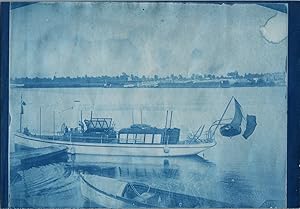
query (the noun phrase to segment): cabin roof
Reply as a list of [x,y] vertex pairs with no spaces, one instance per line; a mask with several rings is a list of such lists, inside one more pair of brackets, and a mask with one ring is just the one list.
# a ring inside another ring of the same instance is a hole
[[[119,134],[163,134],[166,130],[165,128],[161,128],[153,127],[149,125],[145,124],[134,124],[130,126],[132,127],[126,128],[122,128],[124,129],[119,130]],[[167,132],[169,130],[180,130],[177,128],[173,128],[171,129],[167,128]]]
[[124,128],[120,130],[119,129],[119,134],[162,134],[164,131],[164,129],[160,129],[160,128],[153,127],[147,124],[133,124],[128,128]]
[[165,131],[163,129],[153,128],[142,129],[136,128],[124,128],[120,130],[119,129],[119,134],[161,134]]

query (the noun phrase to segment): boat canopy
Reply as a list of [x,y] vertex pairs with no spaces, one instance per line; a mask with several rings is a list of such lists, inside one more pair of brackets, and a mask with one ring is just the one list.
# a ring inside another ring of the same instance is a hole
[[93,128],[93,129],[97,128],[104,129],[112,128],[112,118],[92,118],[89,120],[84,120],[85,124],[87,128],[88,129]]
[[124,128],[120,130],[119,129],[119,134],[162,134],[164,133],[164,129],[156,128],[158,127],[153,127],[149,125],[143,124],[133,124],[128,128]]

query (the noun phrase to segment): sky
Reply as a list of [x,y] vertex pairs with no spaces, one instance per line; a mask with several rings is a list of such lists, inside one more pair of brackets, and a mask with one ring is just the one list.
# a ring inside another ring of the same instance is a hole
[[238,4],[228,5],[196,3],[172,3],[98,2],[58,2],[54,3],[37,3],[11,10],[11,45],[10,74],[12,78],[23,77],[84,76],[119,75],[123,72],[130,74],[151,76],[155,75],[164,76],[173,74],[186,76],[210,73],[222,75],[235,70],[241,74],[250,73],[284,72],[287,54],[287,14],[254,4]]

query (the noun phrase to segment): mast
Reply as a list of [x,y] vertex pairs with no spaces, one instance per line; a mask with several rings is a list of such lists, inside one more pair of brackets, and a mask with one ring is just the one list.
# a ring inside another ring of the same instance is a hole
[[169,124],[169,128],[171,128],[172,120],[173,111],[171,111],[170,120]]
[[41,137],[41,132],[42,126],[41,122],[42,116],[42,109],[40,105],[40,119],[39,117],[40,121],[39,120],[40,124],[40,139]]
[[55,111],[53,111],[53,138],[54,140],[55,132]]
[[140,110],[141,122],[141,124],[143,124],[142,119],[142,110]]
[[134,114],[132,110],[132,124],[134,124]]
[[167,111],[165,123],[165,126],[164,131],[163,140],[165,140],[166,132],[168,119],[168,109]]
[[167,111],[165,124],[165,130],[167,127],[168,115],[168,109]]
[[[169,125],[169,129],[171,129],[172,118],[173,112],[174,111],[171,111]],[[166,139],[166,144],[168,145],[169,138],[169,134]],[[167,117],[166,120],[166,125],[165,130],[165,134],[166,136],[167,126]]]
[[213,137],[222,120],[224,116],[228,109],[231,102],[234,97],[235,96],[232,96],[225,109],[217,125],[212,134]]

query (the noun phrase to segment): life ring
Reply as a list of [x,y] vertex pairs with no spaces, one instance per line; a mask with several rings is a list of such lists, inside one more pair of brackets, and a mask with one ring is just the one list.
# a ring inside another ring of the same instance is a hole
[[170,151],[169,147],[164,147],[164,153],[169,153]]

